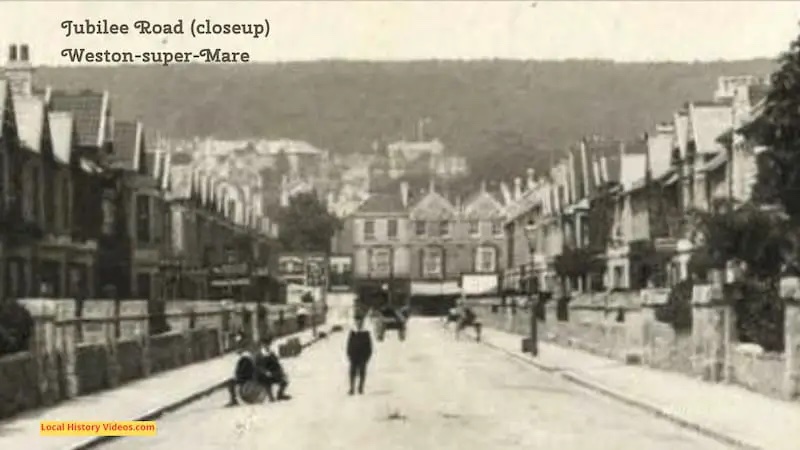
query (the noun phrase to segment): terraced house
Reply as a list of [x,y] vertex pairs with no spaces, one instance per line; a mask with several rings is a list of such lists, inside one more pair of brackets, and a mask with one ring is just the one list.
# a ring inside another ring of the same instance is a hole
[[[117,120],[112,116],[109,92],[87,90],[72,92],[34,88],[34,68],[26,45],[12,45],[0,82],[0,152],[0,198],[4,213],[0,259],[2,291],[9,297],[45,296],[55,298],[139,298],[155,300],[182,295],[195,298],[208,292],[210,266],[224,263],[227,254],[245,252],[247,262],[253,265],[248,274],[262,275],[272,252],[268,241],[274,241],[277,232],[264,215],[260,194],[249,188],[236,189],[236,179],[226,184],[215,178],[201,183],[198,175],[190,178],[185,199],[173,198],[171,151],[147,145],[142,122]],[[173,231],[172,217],[201,216],[200,231],[194,229],[192,247],[198,249],[195,262],[184,251],[187,238],[180,222],[178,231]],[[196,281],[191,290],[181,278]]]
[[4,72],[3,90],[4,98],[5,185],[6,218],[4,283],[6,295],[13,297],[35,295],[72,296],[87,296],[95,293],[98,242],[102,212],[101,203],[96,196],[102,181],[97,163],[98,153],[85,153],[80,138],[83,117],[63,108],[59,95],[49,89],[35,90],[33,80],[34,71],[26,45],[12,45]]
[[761,149],[744,140],[737,130],[754,116],[767,90],[761,78],[746,77],[722,77],[712,100],[687,102],[668,122],[659,124],[641,138],[625,141],[592,138],[567,151],[566,157],[552,168],[549,177],[537,179],[512,205],[506,226],[509,248],[514,250],[509,259],[510,268],[505,275],[509,286],[519,285],[520,273],[536,273],[539,290],[552,291],[562,287],[569,291],[620,289],[640,289],[650,286],[669,286],[689,276],[689,261],[695,245],[688,213],[693,210],[707,210],[718,199],[747,200],[751,194],[756,172],[756,159]]

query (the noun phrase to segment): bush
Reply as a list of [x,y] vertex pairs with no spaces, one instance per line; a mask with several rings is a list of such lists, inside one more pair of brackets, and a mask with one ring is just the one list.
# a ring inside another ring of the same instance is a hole
[[670,324],[675,331],[680,333],[690,331],[692,327],[692,308],[691,303],[694,284],[693,280],[683,280],[677,284],[671,289],[667,299],[667,303],[658,307],[655,312],[657,321]]
[[739,342],[759,344],[765,351],[780,352],[784,351],[784,334],[785,330],[784,321],[784,302],[780,299],[778,289],[772,284],[748,280],[732,284],[729,289],[733,299],[733,306],[736,313],[736,327]]
[[0,355],[4,355],[28,350],[30,345],[30,340],[33,335],[34,329],[34,319],[26,308],[13,299],[0,302]]

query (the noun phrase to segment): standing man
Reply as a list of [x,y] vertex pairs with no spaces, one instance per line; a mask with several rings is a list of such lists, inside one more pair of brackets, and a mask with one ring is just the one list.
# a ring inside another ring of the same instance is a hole
[[347,342],[347,356],[350,362],[349,379],[350,384],[349,395],[353,395],[355,389],[356,379],[358,379],[358,393],[363,395],[367,366],[372,354],[372,339],[369,331],[364,328],[364,315],[358,315],[355,319],[355,327],[350,331]]
[[272,337],[266,337],[261,340],[261,346],[259,354],[256,357],[256,365],[259,370],[257,376],[262,383],[267,387],[267,395],[271,402],[275,402],[276,398],[273,394],[271,385],[278,384],[277,400],[287,400],[292,398],[284,393],[288,385],[288,378],[277,355],[272,349]]

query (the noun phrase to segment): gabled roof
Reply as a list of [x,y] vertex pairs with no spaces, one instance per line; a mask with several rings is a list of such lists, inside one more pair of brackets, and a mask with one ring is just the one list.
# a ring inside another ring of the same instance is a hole
[[486,189],[485,184],[482,184],[481,189],[469,197],[466,203],[465,201],[463,213],[466,217],[471,218],[495,217],[503,215],[504,210],[503,205],[489,192]]
[[69,93],[61,91],[52,91],[50,99],[51,110],[72,112],[74,118],[78,145],[89,147],[98,147],[103,144],[107,126],[106,119],[109,106],[109,96],[107,91],[99,92],[87,90],[77,93]]
[[648,137],[648,148],[651,174],[655,178],[659,178],[668,172],[671,167],[672,157],[672,153],[675,143],[675,137],[674,133],[666,133],[661,132]]
[[732,106],[706,103],[701,104],[697,102],[690,104],[689,113],[692,134],[689,137],[695,141],[696,150],[699,154],[716,153],[724,149],[716,139],[732,126]]
[[410,213],[412,217],[452,217],[456,216],[458,212],[452,202],[431,187],[423,197],[410,208]]
[[19,97],[14,98],[16,119],[18,130],[20,140],[28,150],[37,153],[41,153],[42,147],[43,133],[49,132],[49,129],[45,129],[46,120],[46,110],[44,100],[37,97]]
[[[584,189],[585,195],[590,197],[596,194],[598,187],[610,182],[614,183],[619,182],[619,158],[621,142],[618,140],[593,140],[591,141],[586,141],[587,164],[585,177],[586,185]],[[595,163],[597,166],[597,170],[600,180],[595,176]]]
[[687,111],[679,111],[674,115],[675,137],[676,143],[680,153],[680,158],[685,158],[687,153],[689,134],[689,117]]
[[[569,162],[572,164],[570,168],[573,178],[571,181],[570,190],[572,191],[573,199],[576,201],[586,197],[586,173],[583,168],[583,161],[584,153],[580,145],[568,149]],[[588,150],[587,148],[586,156],[588,157]]]
[[363,204],[356,210],[355,214],[378,214],[382,213],[391,214],[397,214],[404,213],[405,209],[399,194],[395,193],[380,193],[378,194],[371,194]]
[[143,128],[141,122],[137,121],[120,121],[118,120],[114,122],[114,150],[109,162],[112,167],[119,169],[137,172],[141,163],[143,140]]
[[64,165],[70,164],[72,159],[72,151],[75,137],[73,116],[68,112],[49,112],[49,125],[52,141],[54,157],[57,162]]

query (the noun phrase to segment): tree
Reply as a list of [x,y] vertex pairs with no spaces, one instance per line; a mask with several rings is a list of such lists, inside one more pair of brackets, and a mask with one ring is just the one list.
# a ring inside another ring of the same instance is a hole
[[9,299],[0,301],[0,355],[4,355],[28,350],[30,340],[34,331],[34,322],[32,317],[26,308],[14,300]]
[[284,249],[291,251],[328,251],[330,247],[330,241],[336,231],[340,229],[341,225],[337,217],[328,212],[327,208],[319,199],[314,192],[297,194],[291,198],[288,207],[282,209],[279,216],[279,239]]
[[791,239],[786,218],[782,215],[751,202],[740,205],[724,200],[715,203],[711,211],[693,211],[692,213],[701,246],[697,253],[693,257],[693,266],[709,269],[723,269],[728,262],[743,263],[747,275],[760,279],[768,279],[778,276],[785,261],[790,260],[794,245]]
[[558,157],[558,151],[546,151],[533,143],[520,132],[509,130],[495,130],[490,133],[485,145],[485,151],[471,156],[469,161],[471,180],[494,180],[498,179],[510,181],[515,177],[525,178],[527,169],[532,168],[539,173],[543,173],[551,168],[553,163]]
[[763,112],[751,123],[742,129],[743,135],[770,149],[759,157],[759,172],[754,195],[761,202],[781,205],[795,224],[800,223],[800,35],[790,45],[790,49],[779,56],[779,69],[772,74],[770,87],[766,97]]

